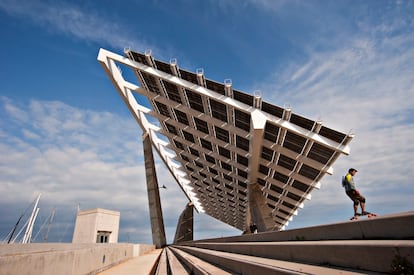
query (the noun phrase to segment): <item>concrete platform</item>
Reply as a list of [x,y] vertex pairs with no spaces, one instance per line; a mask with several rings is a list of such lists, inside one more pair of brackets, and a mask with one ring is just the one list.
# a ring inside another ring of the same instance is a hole
[[[198,248],[207,250],[216,255],[219,251],[231,253],[235,255],[253,255],[257,257],[284,261],[288,262],[307,263],[315,265],[328,265],[334,267],[361,269],[373,272],[386,272],[391,269],[392,262],[399,256],[414,264],[414,240],[331,240],[329,241],[296,241],[274,242],[217,243],[196,243],[191,248]],[[184,246],[179,248],[188,252],[188,248]]]
[[163,249],[156,249],[146,254],[135,257],[120,264],[110,268],[97,274],[104,275],[117,275],[121,274],[125,275],[140,274],[144,275],[145,274],[153,274],[154,270],[156,267],[156,263]]
[[[304,240],[308,241],[329,240],[347,240],[378,239],[399,240],[403,239],[414,240],[414,211],[377,216],[369,219],[365,218],[355,221],[344,220],[344,222],[334,223],[281,231],[266,232],[255,234],[249,234],[237,236],[218,238],[214,238],[203,240],[201,242],[258,242],[281,241],[293,241]],[[191,241],[186,243],[191,244]]]

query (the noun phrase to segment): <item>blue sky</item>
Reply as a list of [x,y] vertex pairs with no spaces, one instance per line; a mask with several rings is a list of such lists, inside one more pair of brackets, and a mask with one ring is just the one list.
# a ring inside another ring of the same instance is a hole
[[[321,119],[327,127],[355,134],[349,156],[342,156],[334,165],[334,175],[323,177],[321,189],[313,192],[312,197],[286,229],[345,221],[352,215],[352,205],[340,186],[341,176],[352,166],[359,170],[355,181],[367,200],[367,208],[382,215],[413,210],[414,144],[414,1],[274,1],[270,0],[146,1],[16,1],[0,0],[0,195],[0,239],[4,238],[27,206],[41,191],[40,210],[36,232],[55,206],[56,215],[48,241],[71,241],[77,206],[84,209],[100,207],[121,211],[120,241],[150,243],[151,239],[142,154],[141,131],[96,59],[100,47],[122,54],[126,46],[140,52],[151,48],[154,57],[166,61],[176,57],[181,68],[193,71],[202,67],[207,78],[219,81],[230,78],[236,89],[251,93],[259,89],[264,100],[282,106],[291,106],[294,112],[313,119]],[[160,182],[169,188],[161,192],[168,243],[172,241],[178,217],[186,203],[186,198],[159,160],[157,169]],[[195,214],[195,238],[202,238],[241,234],[236,230],[202,214]]]

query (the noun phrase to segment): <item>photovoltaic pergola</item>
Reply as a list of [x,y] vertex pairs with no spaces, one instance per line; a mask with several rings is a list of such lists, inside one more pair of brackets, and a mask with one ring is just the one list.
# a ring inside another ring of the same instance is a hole
[[[273,230],[283,229],[302,206],[305,200],[311,199],[311,191],[320,187],[320,182],[324,175],[333,173],[332,166],[340,155],[349,153],[349,143],[354,135],[342,133],[324,126],[320,121],[315,121],[293,113],[290,108],[283,108],[264,101],[259,94],[250,94],[234,89],[231,80],[226,80],[222,83],[207,79],[202,69],[197,69],[195,73],[180,68],[174,58],[168,63],[153,58],[151,52],[141,53],[126,49],[124,57],[101,48],[98,59],[143,131],[149,134],[152,144],[167,167],[196,209],[238,229],[243,230],[248,226],[249,204],[249,185],[257,183],[260,188],[260,195],[271,215]],[[127,80],[132,75],[134,80]]]

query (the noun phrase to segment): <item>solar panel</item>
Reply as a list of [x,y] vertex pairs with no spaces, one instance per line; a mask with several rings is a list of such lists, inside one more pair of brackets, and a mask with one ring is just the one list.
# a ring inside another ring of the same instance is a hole
[[206,81],[206,85],[208,89],[222,95],[225,95],[225,91],[224,84],[219,83],[212,81],[208,79]]
[[250,106],[253,106],[254,98],[253,96],[236,90],[233,90],[233,95],[234,99],[246,104]]
[[195,117],[194,116],[194,120],[196,127],[197,130],[207,134],[209,134],[209,128],[207,122]]
[[191,108],[192,108],[202,113],[204,113],[204,110],[202,96],[189,90],[186,90],[186,92],[187,98]]
[[[155,60],[155,62],[157,69],[158,69],[164,72],[172,75],[173,73],[172,69],[171,68],[170,64],[168,64],[164,62],[157,60]],[[146,65],[148,65],[147,63]]]
[[[267,208],[270,210],[275,230],[282,230],[310,197],[310,193],[320,186],[320,182],[325,174],[332,174],[332,166],[340,154],[349,154],[349,144],[353,136],[321,125],[321,121],[315,121],[292,112],[290,108],[281,107],[261,100],[259,96],[233,90],[231,81],[227,80],[223,83],[205,78],[203,70],[199,70],[195,73],[178,68],[176,61],[169,64],[155,59],[148,53],[141,53],[129,50],[125,51],[126,58],[111,52],[101,49],[98,58],[113,83],[143,130],[148,133],[157,152],[197,211],[203,212],[243,231],[246,227],[249,184],[258,183]],[[118,65],[124,69],[129,68],[137,75],[139,86],[124,79]],[[149,103],[142,105],[134,98],[139,95],[147,97]],[[164,135],[166,139],[160,139],[159,135]]]
[[183,70],[180,69],[180,74],[182,79],[186,80],[193,83],[194,84],[198,84],[198,82],[196,74]]
[[218,102],[217,100],[211,99],[209,100],[210,104],[211,112],[212,117],[216,118],[224,122],[228,122],[227,113],[227,105],[223,103]]

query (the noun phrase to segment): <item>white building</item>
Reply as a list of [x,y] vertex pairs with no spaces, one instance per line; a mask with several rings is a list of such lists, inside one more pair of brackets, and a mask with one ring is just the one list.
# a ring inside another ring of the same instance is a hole
[[120,216],[120,212],[114,211],[98,208],[81,211],[78,211],[73,235],[72,243],[117,243],[118,241],[119,226]]

